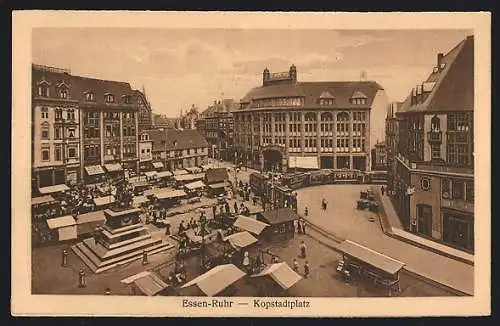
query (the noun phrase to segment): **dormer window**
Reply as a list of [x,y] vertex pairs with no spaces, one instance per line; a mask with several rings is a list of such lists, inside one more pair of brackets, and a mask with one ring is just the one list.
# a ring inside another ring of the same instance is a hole
[[68,97],[68,91],[65,89],[61,89],[59,92],[59,97],[63,99],[67,99]]
[[361,92],[359,91],[355,91],[352,96],[351,99],[351,104],[358,105],[362,105],[366,104],[366,102],[367,96]]
[[49,88],[48,84],[44,83],[38,86],[38,96],[45,97],[49,97]]
[[86,102],[87,101],[94,101],[94,93],[90,92],[86,92],[85,95]]
[[130,104],[131,100],[129,95],[123,95],[122,98],[123,98],[123,102],[126,104]]
[[109,94],[105,94],[105,102],[108,103],[114,103],[114,97],[113,95],[108,93]]
[[436,116],[434,116],[431,120],[431,131],[434,132],[439,132],[440,130],[440,119]]

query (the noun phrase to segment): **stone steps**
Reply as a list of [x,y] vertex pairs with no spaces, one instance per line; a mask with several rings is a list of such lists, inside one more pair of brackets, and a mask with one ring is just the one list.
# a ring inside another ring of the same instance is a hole
[[[86,239],[83,241],[85,245],[95,253],[101,260],[110,259],[119,256],[124,255],[132,251],[155,244],[163,242],[158,238],[152,238],[150,234],[140,237],[138,241],[137,238],[131,239],[126,242],[121,242],[114,245],[122,245],[109,250],[99,243],[96,246],[93,239]],[[131,240],[131,243],[127,243]]]
[[143,226],[139,227],[124,231],[120,233],[113,233],[105,229],[102,230],[102,234],[109,239],[113,239],[124,235],[131,234],[136,232],[147,231],[147,229]]

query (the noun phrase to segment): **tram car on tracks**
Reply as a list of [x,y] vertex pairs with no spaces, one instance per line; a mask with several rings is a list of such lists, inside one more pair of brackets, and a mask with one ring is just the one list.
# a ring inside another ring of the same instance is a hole
[[250,185],[255,195],[261,197],[265,195],[266,191],[267,184],[269,180],[269,178],[265,175],[261,173],[256,172],[252,172],[249,177]]
[[386,171],[371,171],[366,173],[365,180],[366,183],[375,184],[380,184],[382,185],[387,184],[388,178],[388,172]]

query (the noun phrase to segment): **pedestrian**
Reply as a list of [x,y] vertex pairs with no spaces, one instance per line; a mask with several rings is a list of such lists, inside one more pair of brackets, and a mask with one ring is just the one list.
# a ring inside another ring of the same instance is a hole
[[306,206],[304,212],[304,214],[307,218],[308,215],[308,211],[309,213],[308,207]]
[[297,260],[297,259],[294,258],[293,263],[293,270],[298,273],[299,269],[299,264]]
[[234,210],[235,214],[238,214],[238,206],[236,200],[234,203]]
[[111,290],[108,286],[105,290],[105,295],[111,295]]
[[68,252],[65,248],[62,252],[62,259],[61,266],[63,267],[67,267],[68,263]]
[[301,224],[302,228],[302,234],[304,234],[305,236],[306,232],[306,221],[304,220],[303,219]]
[[[230,207],[228,202],[226,200],[224,207],[227,214],[231,213],[230,212]],[[221,210],[222,212],[222,208],[221,206]]]
[[165,229],[166,227],[165,231],[165,235],[169,235],[171,234],[170,232],[170,228],[171,226],[169,221],[165,220]]
[[385,188],[382,184],[381,188],[381,192],[383,196],[385,192]]
[[242,262],[243,268],[248,274],[251,271],[249,270],[250,264],[250,260],[248,251],[245,251],[244,253],[244,257]]
[[302,258],[306,258],[306,245],[304,241],[301,241],[300,250],[300,257]]
[[148,260],[148,254],[146,250],[144,250],[142,254],[142,265],[147,265],[149,263]]
[[309,272],[310,274],[310,269],[308,261],[305,261],[304,268],[304,277],[307,278],[308,278]]
[[242,215],[245,211],[245,206],[242,202],[240,205],[240,210],[239,210],[241,214],[242,212]]
[[78,283],[78,287],[80,288],[84,288],[86,287],[86,283],[85,272],[82,267],[79,271]]
[[213,207],[212,205],[213,218],[217,217],[216,216],[216,211],[217,209],[215,205]]
[[297,223],[297,230],[298,234],[302,234],[302,220],[300,219],[296,221]]

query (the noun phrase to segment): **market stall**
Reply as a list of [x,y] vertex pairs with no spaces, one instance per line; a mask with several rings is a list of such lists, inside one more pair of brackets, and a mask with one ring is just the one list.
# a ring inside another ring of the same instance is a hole
[[259,295],[264,296],[285,296],[290,295],[289,290],[302,279],[302,276],[297,273],[285,262],[281,262],[266,266],[260,273],[251,276],[251,278],[255,280],[255,284],[259,289]]
[[261,212],[257,214],[257,220],[265,223],[269,225],[263,232],[263,236],[269,240],[274,241],[280,241],[294,236],[295,229],[294,225],[294,221],[299,219],[299,215],[294,211],[288,208],[281,208],[279,209]]
[[197,174],[192,174],[176,175],[174,176],[174,180],[179,183],[190,182],[203,180],[205,176],[205,174],[203,173],[199,173]]
[[115,202],[115,197],[112,195],[108,195],[110,196],[98,197],[94,198],[93,201],[97,209],[105,209],[107,208]]
[[257,236],[261,235],[261,234],[265,228],[269,226],[269,224],[256,220],[258,219],[248,217],[241,215],[239,215],[233,225],[234,228],[244,231],[247,231]]
[[135,207],[139,207],[144,205],[150,202],[149,201],[147,197],[148,196],[142,195],[140,196],[134,196],[133,199],[133,206]]
[[224,265],[220,265],[213,268],[183,285],[180,290],[182,296],[227,296],[234,295],[236,290],[233,286],[236,282],[243,278],[246,274],[234,265],[232,264],[226,264]]
[[70,215],[49,219],[47,220],[47,224],[50,230],[56,233],[56,238],[60,241],[75,239],[77,238],[77,228],[75,219]]
[[93,165],[89,166],[85,166],[86,175],[86,179],[85,177],[87,183],[96,183],[101,181],[101,179],[105,173],[104,168],[100,165]]
[[194,174],[201,173],[203,171],[202,168],[198,167],[189,167],[185,168],[189,173]]
[[160,170],[164,168],[164,164],[161,162],[152,162],[153,168],[157,170]]
[[103,210],[98,210],[100,211],[95,211],[79,215],[75,217],[77,229],[77,234],[79,237],[88,235],[92,233],[99,227],[104,225],[106,220],[105,215]]
[[180,169],[172,171],[172,174],[175,176],[188,174],[189,172],[184,169]]
[[59,193],[70,190],[70,189],[67,185],[63,184],[60,184],[56,185],[38,188],[41,195],[45,195],[52,194],[56,195]]
[[212,196],[218,196],[222,194],[225,194],[226,190],[226,184],[223,182],[221,183],[212,184],[208,185],[209,190],[209,194]]

